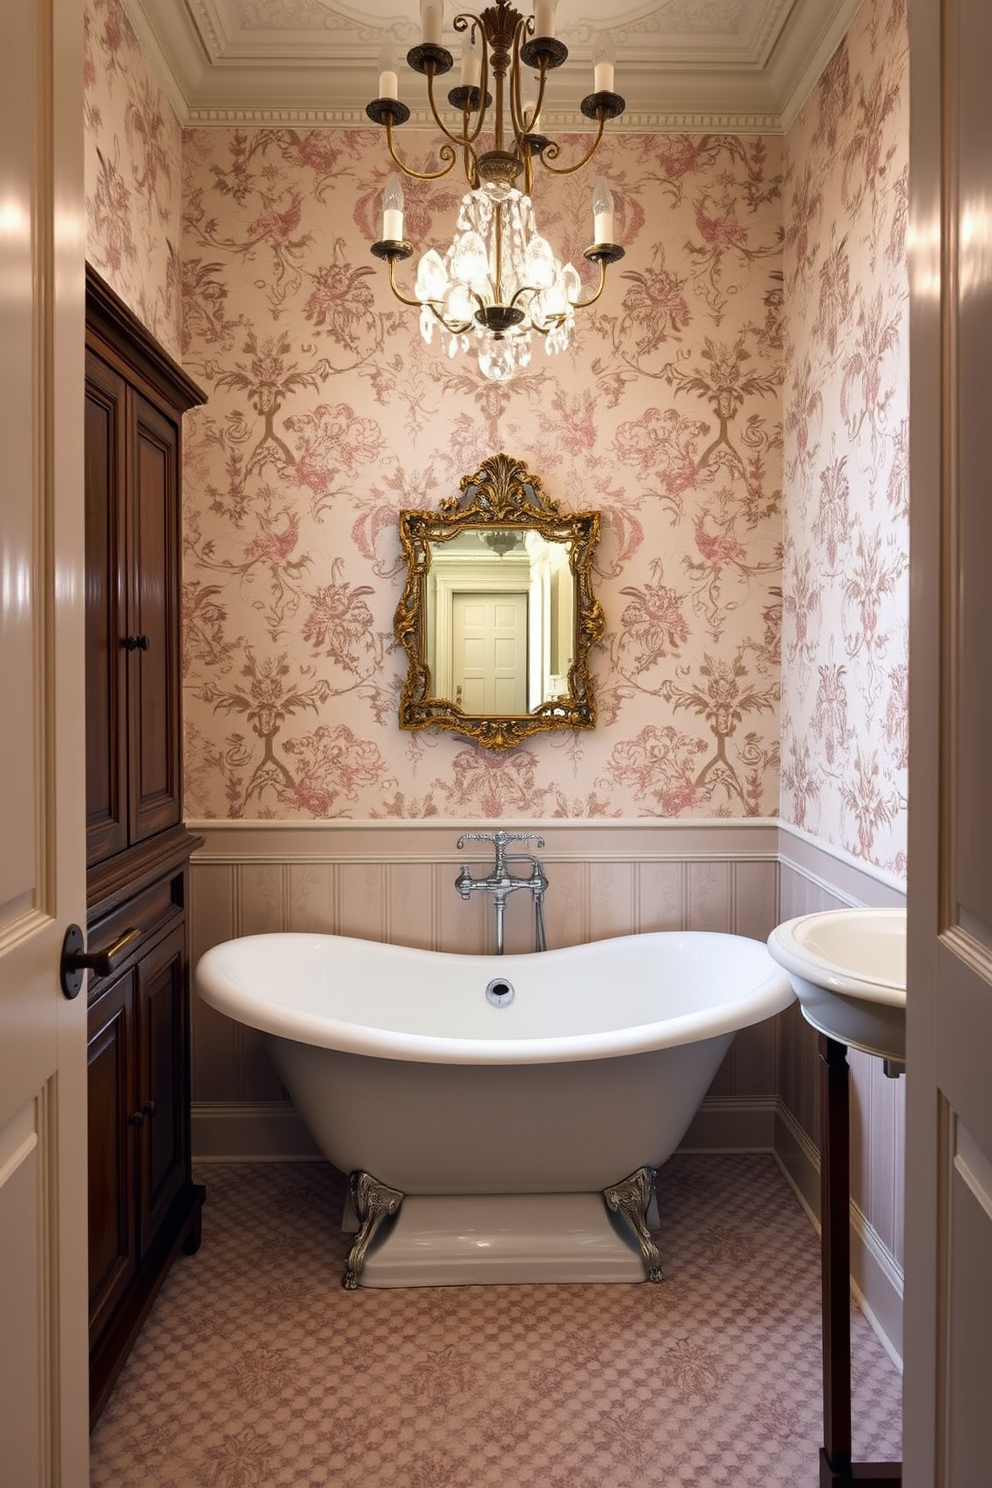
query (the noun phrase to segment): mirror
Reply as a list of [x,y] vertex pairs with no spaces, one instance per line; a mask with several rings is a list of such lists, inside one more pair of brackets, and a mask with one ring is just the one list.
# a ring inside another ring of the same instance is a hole
[[434,726],[462,733],[491,749],[511,748],[536,732],[594,728],[596,719],[588,653],[604,631],[604,615],[592,592],[592,560],[601,530],[598,512],[563,513],[521,462],[503,453],[485,459],[478,471],[461,479],[459,495],[444,499],[436,512],[404,510],[399,513],[399,534],[407,565],[407,579],[395,618],[395,633],[410,663],[399,710],[400,728],[414,731]]

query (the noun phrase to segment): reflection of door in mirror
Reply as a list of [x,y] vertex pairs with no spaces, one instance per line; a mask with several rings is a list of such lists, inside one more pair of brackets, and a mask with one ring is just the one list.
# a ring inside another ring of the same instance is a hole
[[452,597],[452,681],[455,704],[469,714],[482,716],[519,715],[527,712],[527,594],[518,592],[486,593],[456,591]]
[[[573,575],[570,567],[571,541],[550,542],[534,529],[521,529],[511,549],[503,543],[496,557],[488,539],[514,537],[514,533],[494,528],[483,531],[471,531],[443,543],[433,543],[425,593],[427,632],[425,652],[435,696],[449,700],[465,713],[477,717],[527,715],[568,692],[568,673],[574,656],[576,619]],[[470,642],[467,670],[454,651]],[[500,602],[499,621],[493,604]],[[496,662],[497,651],[503,652],[503,660]]]

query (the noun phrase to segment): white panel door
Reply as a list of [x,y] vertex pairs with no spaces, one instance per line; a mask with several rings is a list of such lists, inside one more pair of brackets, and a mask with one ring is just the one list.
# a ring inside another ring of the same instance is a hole
[[992,1055],[992,592],[992,464],[988,438],[992,369],[992,15],[987,0],[911,0],[911,552],[912,574],[907,1118],[908,1122],[904,1470],[905,1488],[983,1488],[992,1482]]
[[83,726],[83,609],[82,383],[84,331],[82,156],[82,15],[79,0],[8,0],[3,9],[0,85],[0,441],[4,454],[0,495],[0,1190],[0,1484],[10,1488],[83,1488],[88,1481],[88,1418],[85,995],[69,1002],[59,986],[60,946],[68,924],[85,921]]
[[527,713],[527,633],[528,599],[525,592],[491,593],[457,592],[452,596],[452,641],[454,700],[467,714],[491,717],[500,715],[519,716]]

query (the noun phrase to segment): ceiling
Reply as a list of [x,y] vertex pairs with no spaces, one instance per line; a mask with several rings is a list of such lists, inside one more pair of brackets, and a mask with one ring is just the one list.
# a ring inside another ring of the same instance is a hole
[[[592,91],[591,52],[601,30],[608,29],[617,50],[616,88],[627,100],[626,112],[613,129],[772,132],[788,128],[857,10],[860,0],[559,0],[556,31],[569,48],[569,62],[552,75],[544,121],[548,127],[589,127],[576,106],[583,95]],[[378,54],[385,38],[392,37],[401,56],[420,39],[419,0],[124,0],[129,15],[183,125],[305,123],[340,127],[367,126],[364,107],[376,90]],[[404,69],[400,95],[412,110],[411,124],[426,123],[422,81]],[[451,19],[459,10],[482,10],[470,0],[447,0],[444,41],[458,55]],[[531,14],[530,0],[515,0],[522,13]]]

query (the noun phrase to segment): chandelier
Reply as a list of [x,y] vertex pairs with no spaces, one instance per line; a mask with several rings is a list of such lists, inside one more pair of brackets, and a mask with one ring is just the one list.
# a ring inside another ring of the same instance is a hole
[[[599,268],[599,285],[583,300],[580,276],[572,263],[562,264],[537,229],[532,201],[535,161],[554,175],[570,175],[585,167],[599,148],[607,122],[621,115],[626,101],[613,90],[615,57],[608,35],[601,33],[593,54],[594,91],[580,102],[581,112],[598,126],[589,148],[578,162],[557,165],[561,147],[540,131],[548,73],[564,64],[569,51],[555,36],[555,0],[533,0],[533,16],[524,18],[505,0],[499,0],[480,14],[456,14],[453,29],[462,36],[460,85],[449,90],[450,121],[441,118],[434,82],[454,67],[453,54],[442,45],[443,0],[420,0],[423,41],[407,53],[408,65],[426,78],[427,101],[435,124],[444,136],[437,172],[418,172],[397,154],[395,130],[410,118],[410,109],[399,100],[396,56],[388,42],[379,59],[379,97],[367,104],[366,115],[385,130],[389,154],[396,167],[382,193],[382,239],[372,245],[372,254],[388,263],[390,290],[403,304],[420,309],[421,332],[429,345],[436,333],[450,357],[474,350],[483,376],[501,382],[529,364],[535,335],[551,355],[569,347],[578,310],[592,306],[603,292],[607,266],[623,257],[624,249],[613,241],[613,197],[605,180],[599,178],[593,191],[593,245],[584,250],[584,257]],[[419,260],[412,297],[396,286],[395,264],[412,256],[414,247],[404,239],[402,176],[431,181],[447,175],[461,158],[468,189],[461,201],[454,238],[444,254],[430,248]]]

